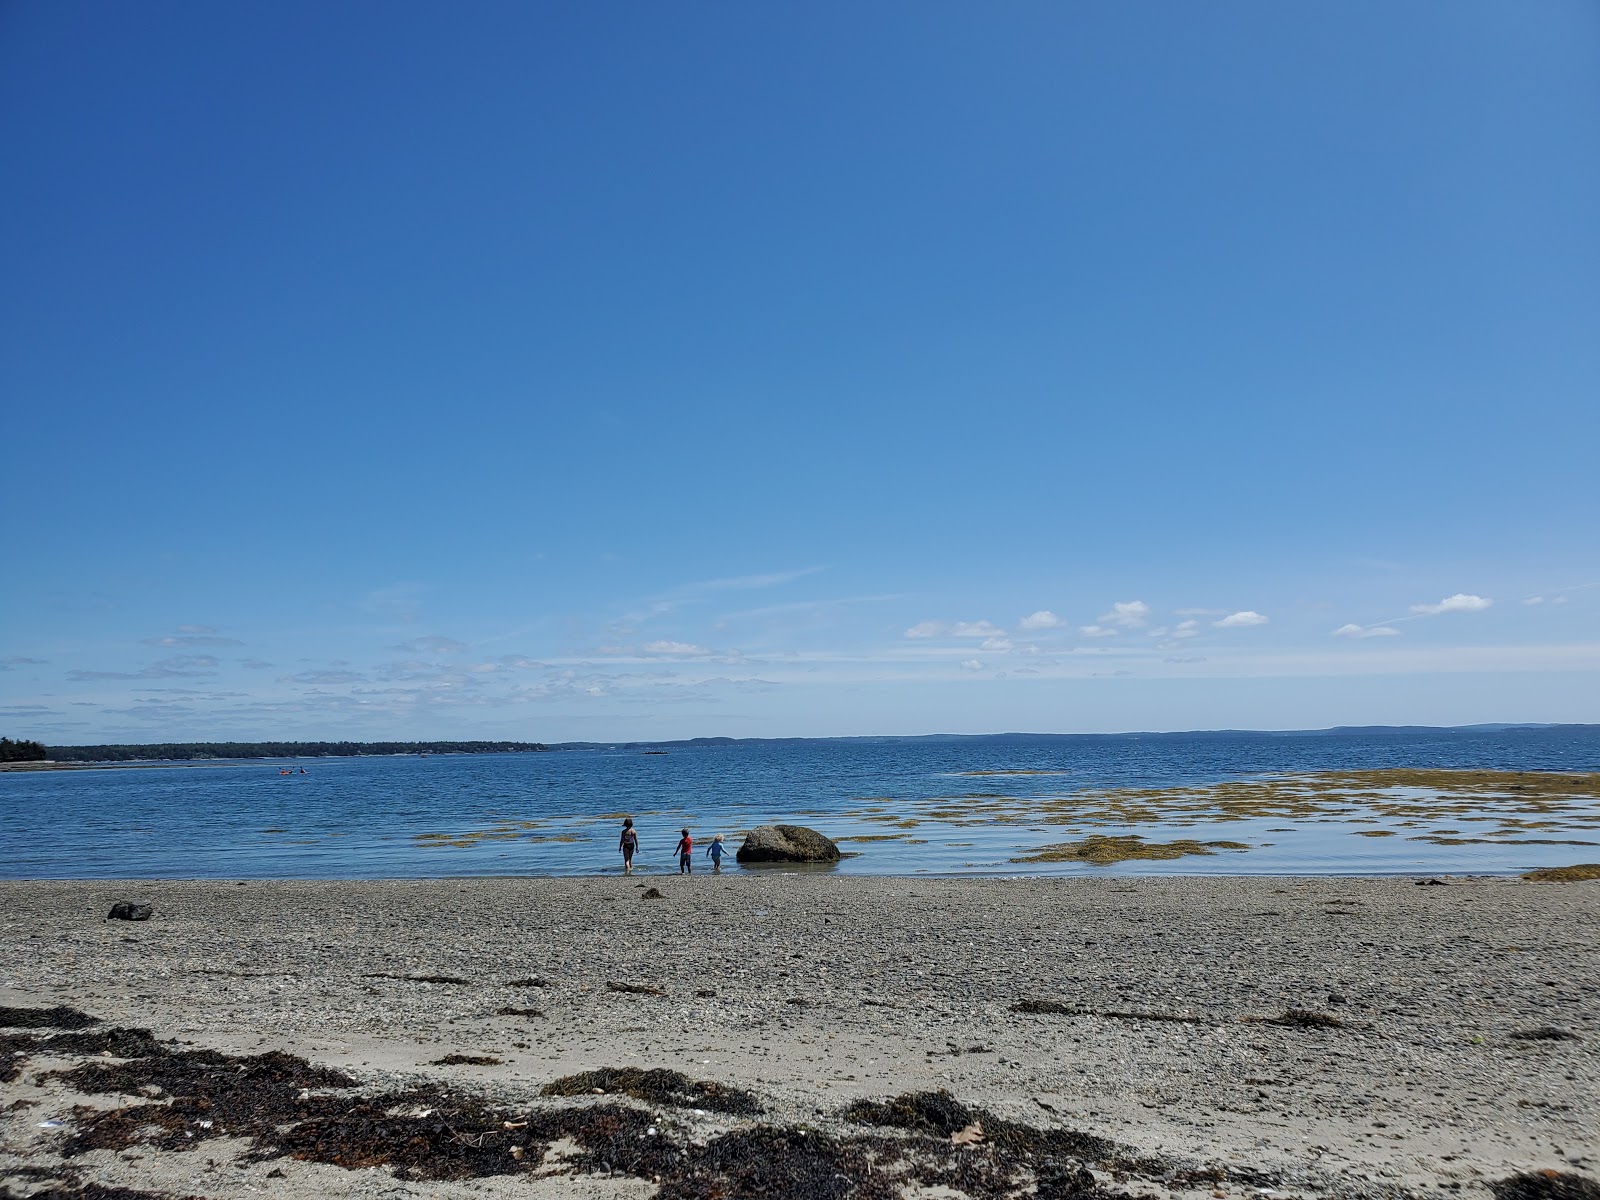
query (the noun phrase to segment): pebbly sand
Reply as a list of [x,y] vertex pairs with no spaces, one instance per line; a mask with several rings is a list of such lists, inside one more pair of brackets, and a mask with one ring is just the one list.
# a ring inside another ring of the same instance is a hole
[[[194,1048],[245,1056],[276,1049],[348,1071],[372,1095],[420,1087],[478,1098],[509,1114],[583,1102],[540,1099],[538,1089],[560,1076],[607,1067],[664,1067],[751,1091],[766,1111],[752,1118],[606,1096],[649,1113],[650,1134],[687,1149],[755,1125],[814,1129],[823,1140],[889,1132],[844,1119],[847,1104],[941,1089],[990,1119],[1111,1139],[1120,1151],[1071,1188],[1040,1175],[1039,1196],[1489,1197],[1497,1183],[1526,1171],[1600,1177],[1600,884],[1450,878],[1446,887],[1405,879],[1174,878],[1042,880],[869,878],[777,871],[720,875],[347,882],[0,882],[0,1007],[66,1006]],[[248,1139],[207,1135],[178,1150],[143,1143],[62,1156],[91,1110],[151,1101],[153,1095],[87,1095],[43,1074],[108,1056],[53,1053],[46,1040],[24,1047],[20,1077],[0,1085],[0,1196],[47,1195],[60,1179],[174,1196],[656,1196],[652,1174],[603,1173],[554,1147],[530,1170],[449,1181],[398,1177],[395,1165],[339,1166],[278,1155],[251,1162]],[[891,1194],[922,1198],[1033,1193],[1026,1170],[1005,1189],[900,1180]],[[662,1196],[744,1195],[754,1186],[668,1176]],[[155,919],[141,923],[102,920],[121,899],[152,903]],[[952,1148],[942,1127],[927,1144],[977,1163],[991,1150]],[[501,1059],[498,1065],[433,1065],[450,1054]],[[843,1182],[826,1195],[879,1195]]]

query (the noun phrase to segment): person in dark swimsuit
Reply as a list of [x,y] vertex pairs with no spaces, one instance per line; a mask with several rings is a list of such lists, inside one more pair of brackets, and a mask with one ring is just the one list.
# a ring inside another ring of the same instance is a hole
[[625,818],[619,842],[619,850],[623,857],[625,873],[631,875],[633,858],[638,846],[638,835],[631,817]]

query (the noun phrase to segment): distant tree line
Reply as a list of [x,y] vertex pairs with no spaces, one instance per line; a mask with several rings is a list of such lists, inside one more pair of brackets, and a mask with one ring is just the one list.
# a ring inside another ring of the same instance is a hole
[[544,744],[496,741],[354,742],[276,742],[170,743],[135,745],[118,744],[44,747],[36,743],[7,743],[13,745],[38,747],[39,753],[34,757],[66,762],[231,759],[419,754],[467,754],[537,752],[547,749]]
[[0,737],[0,762],[21,762],[46,760],[48,756],[47,748],[37,741],[25,740],[13,740],[8,737]]

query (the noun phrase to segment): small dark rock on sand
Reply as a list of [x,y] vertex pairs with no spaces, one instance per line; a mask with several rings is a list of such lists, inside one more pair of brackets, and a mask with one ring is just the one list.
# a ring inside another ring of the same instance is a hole
[[108,920],[144,921],[150,919],[153,914],[153,907],[147,904],[140,904],[129,902],[119,902],[113,905],[106,918]]
[[1555,1026],[1540,1027],[1512,1032],[1509,1037],[1519,1040],[1532,1041],[1560,1041],[1579,1040],[1579,1035],[1568,1029]]
[[739,863],[783,862],[837,862],[842,854],[833,840],[810,828],[791,825],[760,825],[749,832],[735,855]]
[[665,898],[663,893],[654,887],[650,887],[641,894],[641,900],[660,899]]

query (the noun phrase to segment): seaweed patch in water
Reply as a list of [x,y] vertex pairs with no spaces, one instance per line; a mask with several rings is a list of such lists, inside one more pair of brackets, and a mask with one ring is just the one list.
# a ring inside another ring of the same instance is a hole
[[572,1096],[596,1094],[620,1094],[651,1103],[676,1107],[697,1108],[736,1115],[756,1115],[764,1110],[751,1093],[713,1081],[693,1081],[683,1074],[669,1069],[601,1068],[559,1078],[541,1089],[541,1094],[548,1096]]
[[1248,844],[1231,841],[1201,841],[1182,839],[1165,843],[1145,841],[1140,835],[1091,835],[1078,842],[1060,843],[1043,847],[1031,854],[1011,858],[1010,862],[1083,862],[1098,865],[1104,865],[1130,860],[1168,860],[1190,855],[1211,855],[1215,849],[1249,850]]
[[1600,863],[1572,864],[1565,867],[1543,868],[1528,872],[1521,876],[1525,880],[1535,882],[1576,882],[1594,880],[1600,880]]

